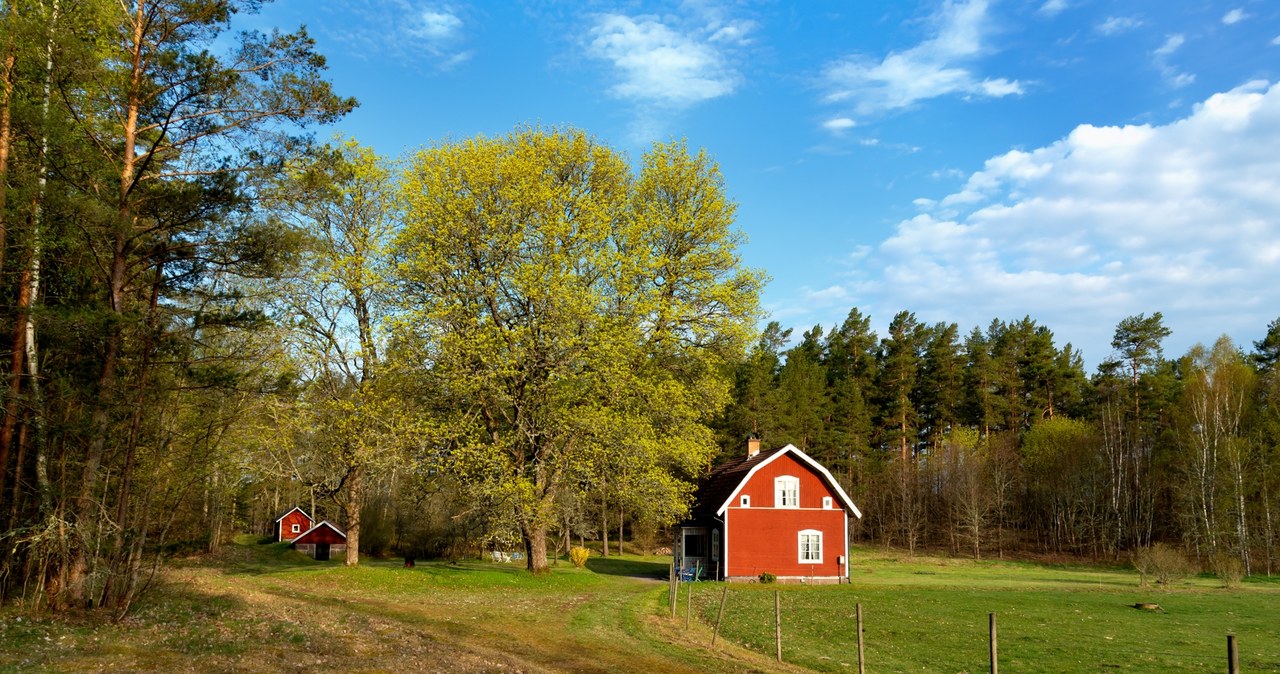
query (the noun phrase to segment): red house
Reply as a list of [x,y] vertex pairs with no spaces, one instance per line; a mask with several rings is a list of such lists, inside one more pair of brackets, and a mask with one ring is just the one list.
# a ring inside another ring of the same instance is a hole
[[298,536],[312,528],[314,521],[308,514],[299,507],[295,506],[276,519],[275,536],[275,541],[294,541]]
[[676,564],[685,575],[696,568],[702,576],[726,580],[754,580],[767,571],[781,581],[819,582],[848,582],[848,515],[862,515],[827,469],[793,445],[761,452],[758,439],[748,440],[748,454],[715,468],[699,485],[690,519],[678,527],[674,550]]
[[344,552],[346,548],[346,538],[345,533],[326,521],[321,521],[293,540],[293,547],[316,560],[325,561],[330,559],[331,552]]

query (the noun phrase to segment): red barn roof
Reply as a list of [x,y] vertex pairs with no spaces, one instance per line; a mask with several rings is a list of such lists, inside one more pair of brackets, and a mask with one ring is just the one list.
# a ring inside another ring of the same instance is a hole
[[326,521],[321,521],[293,540],[294,545],[303,544],[331,544],[342,543],[346,541],[346,537],[345,533]]

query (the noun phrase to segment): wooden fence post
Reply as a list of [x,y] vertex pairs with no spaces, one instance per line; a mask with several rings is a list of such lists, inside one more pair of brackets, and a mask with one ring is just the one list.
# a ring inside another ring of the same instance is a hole
[[727,596],[728,585],[726,584],[723,590],[715,627],[713,633],[713,637],[711,642],[711,646],[714,647],[717,639],[723,617]]
[[690,629],[691,619],[692,592],[693,584],[689,583],[687,589],[686,614],[686,630]]
[[1239,670],[1238,665],[1238,650],[1234,634],[1227,634],[1228,674],[1238,674]]
[[857,640],[858,668],[859,674],[865,674],[864,649],[863,618],[861,604],[856,602],[856,618]]
[[783,661],[782,652],[781,610],[780,609],[780,591],[775,590],[775,627],[776,655],[778,663]]
[[991,674],[998,674],[998,650],[997,627],[997,615],[994,611],[989,614],[990,663],[990,670]]
[[678,579],[676,573],[676,568],[674,560],[671,565],[671,573],[669,579],[669,602],[671,613],[671,619],[674,620],[676,616],[676,604],[678,597]]

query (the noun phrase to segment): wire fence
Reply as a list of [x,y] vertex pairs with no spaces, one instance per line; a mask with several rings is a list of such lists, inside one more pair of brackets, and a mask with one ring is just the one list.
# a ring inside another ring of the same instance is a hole
[[864,601],[850,587],[782,587],[753,584],[683,583],[673,580],[666,596],[672,618],[686,628],[706,631],[708,648],[723,648],[728,643],[783,661],[822,671],[957,671],[1024,672],[1028,671],[1089,672],[1109,670],[1213,672],[1280,671],[1280,638],[1272,626],[1279,612],[1249,618],[1250,629],[1241,631],[1213,625],[1203,612],[1192,611],[1182,618],[1162,610],[1151,611],[1118,602],[1113,594],[1091,597],[1097,616],[1066,601],[1067,617],[1052,621],[1053,606],[1030,612],[1023,603],[1009,611],[980,613],[967,606],[953,606],[949,594],[916,593],[910,600],[885,591]]

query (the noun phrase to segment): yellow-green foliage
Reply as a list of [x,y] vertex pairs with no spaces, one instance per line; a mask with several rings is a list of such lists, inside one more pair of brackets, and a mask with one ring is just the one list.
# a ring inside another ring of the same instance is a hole
[[691,487],[677,476],[696,474],[708,465],[717,445],[708,424],[729,402],[731,363],[740,358],[757,321],[761,273],[741,266],[737,249],[743,238],[733,227],[734,206],[726,197],[718,168],[703,152],[692,156],[683,142],[654,145],[635,177],[622,156],[580,131],[524,128],[504,137],[448,142],[423,150],[410,161],[401,185],[404,226],[394,245],[394,285],[400,289],[393,342],[422,361],[421,385],[438,398],[442,470],[464,483],[468,495],[484,503],[511,503],[525,539],[539,539],[556,516],[556,498],[577,483],[608,484],[609,490],[647,505],[637,516],[657,525],[673,522],[684,514]]
[[590,553],[588,549],[576,546],[571,549],[569,554],[570,560],[576,568],[583,568],[588,560]]

